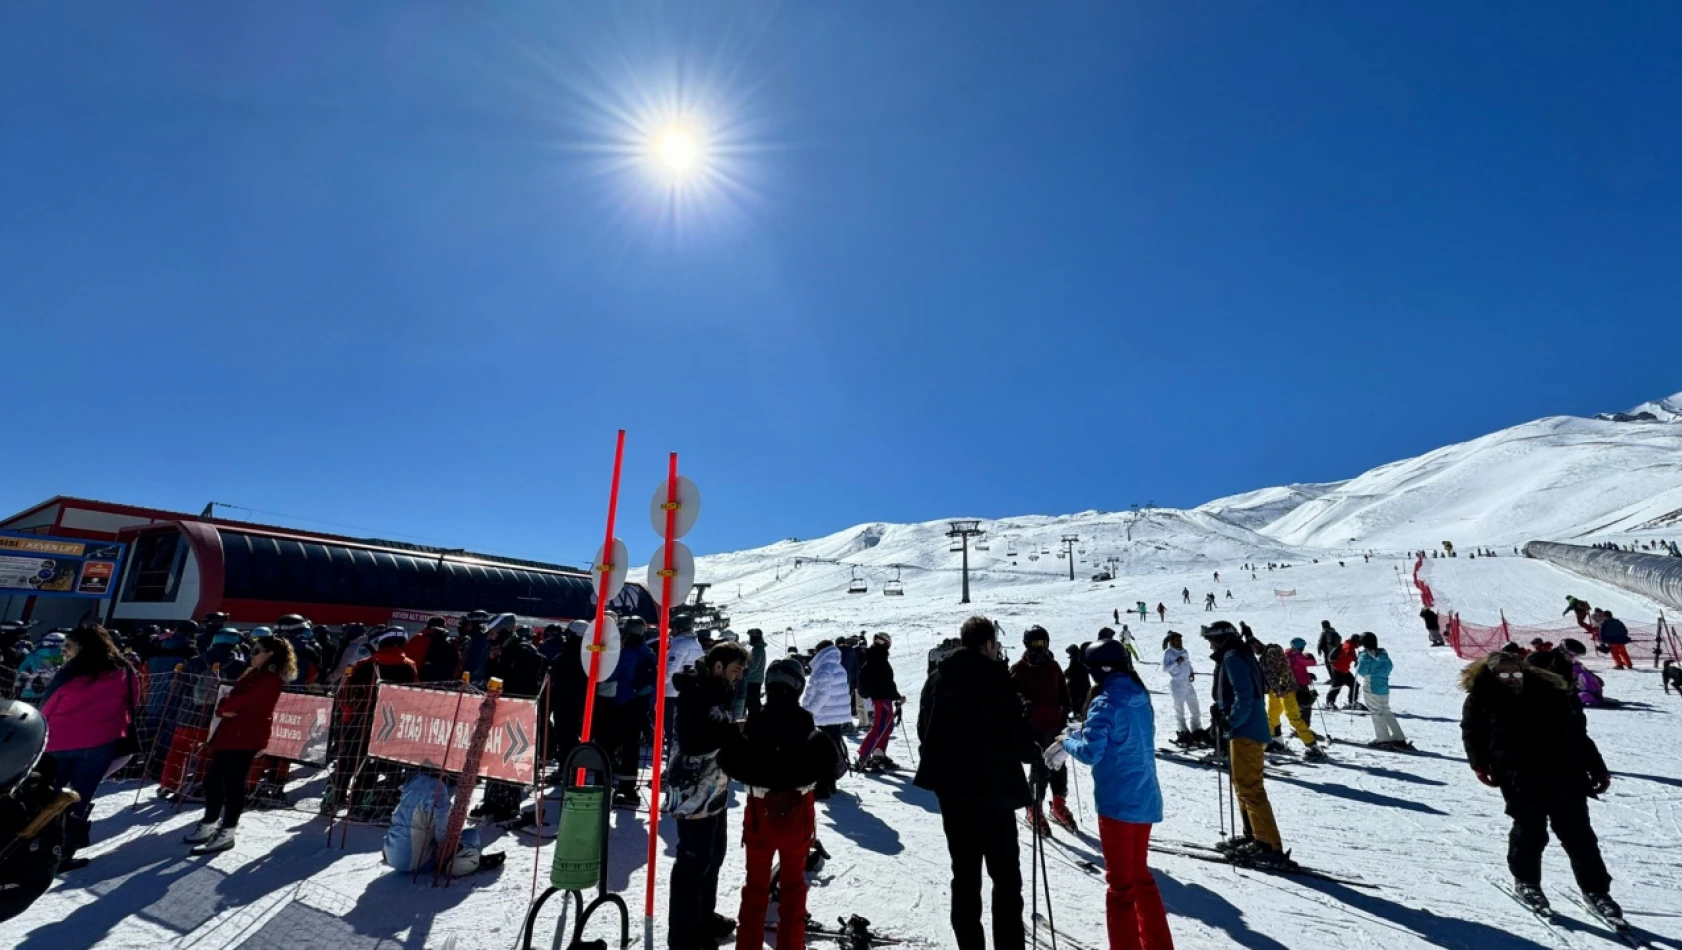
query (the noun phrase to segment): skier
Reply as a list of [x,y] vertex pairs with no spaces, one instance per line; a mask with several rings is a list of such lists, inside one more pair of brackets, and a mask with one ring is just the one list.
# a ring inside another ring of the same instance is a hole
[[1541,858],[1547,844],[1549,824],[1567,853],[1577,883],[1589,905],[1616,928],[1627,927],[1619,907],[1609,894],[1611,878],[1603,861],[1590,820],[1586,799],[1606,793],[1613,779],[1589,734],[1581,705],[1570,700],[1568,684],[1547,671],[1526,666],[1510,655],[1499,651],[1467,666],[1460,681],[1468,696],[1463,708],[1461,728],[1467,760],[1481,783],[1500,788],[1512,825],[1508,840],[1508,864],[1519,899],[1545,913],[1549,904],[1541,889]]
[[[1184,649],[1181,633],[1170,631],[1163,641],[1162,669],[1170,678],[1170,691],[1177,723],[1176,743],[1183,746],[1194,744],[1202,731],[1200,716],[1200,706],[1194,685],[1195,673],[1190,660],[1189,652]],[[1190,725],[1188,730],[1187,715],[1189,711]]]
[[1165,605],[1159,602],[1157,606],[1156,610],[1159,615],[1159,619],[1161,622],[1165,622],[1166,613],[1166,609]]
[[1263,772],[1265,745],[1269,737],[1265,705],[1266,689],[1260,666],[1230,622],[1218,621],[1202,630],[1212,649],[1211,658],[1222,667],[1214,686],[1216,724],[1227,738],[1232,784],[1240,804],[1248,833],[1222,843],[1223,849],[1242,861],[1261,867],[1286,867],[1289,863],[1265,788]]
[[1389,679],[1393,664],[1386,651],[1379,647],[1376,633],[1366,632],[1361,635],[1362,649],[1356,668],[1356,675],[1366,683],[1367,705],[1375,729],[1376,737],[1372,745],[1381,748],[1412,749],[1412,745],[1406,738],[1390,708],[1389,693]]
[[1300,637],[1290,640],[1290,647],[1285,653],[1285,658],[1290,664],[1294,678],[1297,684],[1296,697],[1298,709],[1305,724],[1312,726],[1312,714],[1317,693],[1311,687],[1318,677],[1308,669],[1316,664],[1315,657],[1306,653],[1306,640]]
[[1614,617],[1610,610],[1602,610],[1603,618],[1599,626],[1599,641],[1610,648],[1611,655],[1614,661],[1614,669],[1634,670],[1634,666],[1627,652],[1627,646],[1632,641],[1626,626]]
[[1189,588],[1182,588],[1182,603],[1189,605],[1191,601]]
[[814,788],[834,776],[838,757],[835,745],[816,728],[812,715],[799,705],[806,674],[798,660],[785,657],[772,664],[765,673],[766,703],[750,713],[742,729],[743,741],[720,753],[719,764],[728,776],[748,787],[743,817],[743,838],[747,870],[738,917],[737,950],[759,950],[764,944],[765,920],[771,896],[773,860],[779,861],[777,950],[799,950],[804,944],[807,886],[805,876],[808,854],[816,836]]
[[1572,675],[1567,681],[1575,687],[1578,699],[1586,707],[1597,707],[1616,704],[1604,697],[1604,681],[1596,674],[1585,667],[1580,659],[1587,653],[1587,646],[1577,639],[1567,638],[1561,644],[1562,650],[1569,659]]
[[1234,599],[1232,592],[1228,589],[1225,594],[1225,599],[1230,600]]
[[[1266,712],[1271,737],[1280,736],[1280,721],[1282,714],[1305,747],[1304,758],[1312,762],[1325,759],[1324,749],[1319,748],[1315,734],[1309,729],[1301,714],[1296,697],[1298,684],[1292,665],[1278,644],[1264,646],[1261,663],[1267,689]],[[1270,738],[1266,749],[1271,752],[1284,752],[1286,747],[1276,738]]]
[[982,616],[966,619],[960,631],[961,648],[940,664],[923,689],[917,723],[922,755],[913,784],[936,794],[952,865],[951,927],[958,950],[987,950],[982,923],[981,873],[984,864],[992,880],[993,950],[1024,950],[1022,882],[1015,813],[1033,802],[1021,765],[1038,757],[1022,708],[1000,656],[996,625]]
[[1566,614],[1573,614],[1579,626],[1586,631],[1593,632],[1593,628],[1588,619],[1591,608],[1589,602],[1567,595],[1567,609],[1562,612],[1562,616]]
[[1429,644],[1434,647],[1444,645],[1444,640],[1440,632],[1439,616],[1431,607],[1425,606],[1421,610],[1419,615],[1422,619],[1428,635]]
[[1045,765],[1060,769],[1064,754],[1091,766],[1107,880],[1106,919],[1110,948],[1134,947],[1143,950],[1172,950],[1173,943],[1161,897],[1147,864],[1151,826],[1162,821],[1162,798],[1156,775],[1153,714],[1150,698],[1128,654],[1114,644],[1101,642],[1088,648],[1085,659],[1099,680],[1084,723],[1047,751]]
[[898,690],[889,656],[891,637],[884,631],[875,635],[871,646],[866,652],[859,674],[859,689],[862,696],[872,703],[872,724],[858,751],[857,770],[862,772],[898,769],[898,765],[886,755],[886,748],[891,738],[897,710],[904,703],[904,697]]
[[[1063,674],[1051,654],[1049,634],[1043,627],[1036,625],[1026,631],[1023,638],[1024,654],[1011,668],[1011,680],[1025,708],[1030,731],[1037,746],[1043,751],[1058,743],[1069,719],[1070,700]],[[1050,835],[1050,827],[1040,806],[1048,784],[1052,793],[1051,819],[1063,827],[1075,830],[1075,819],[1065,803],[1067,792],[1067,769],[1047,770],[1041,760],[1030,763],[1035,804],[1030,810],[1030,823],[1037,834]]]
[[729,713],[736,683],[742,678],[751,657],[739,643],[723,642],[712,647],[693,668],[679,673],[674,680],[678,691],[675,731],[666,776],[677,833],[676,855],[672,871],[668,909],[668,950],[712,950],[735,930],[735,922],[716,913],[718,876],[727,850],[728,832],[727,808],[729,780],[717,761],[743,740]]
[[1146,602],[1140,600],[1137,604],[1136,608],[1142,622],[1145,622],[1148,618],[1148,610]]
[[1215,610],[1217,599],[1214,592],[1207,592],[1204,602],[1206,612],[1211,612]]
[[1116,638],[1132,657],[1137,664],[1139,658],[1139,654],[1137,649],[1134,645],[1135,638],[1128,626],[1124,623],[1121,633]]
[[1331,624],[1329,620],[1322,620],[1321,629],[1317,643],[1317,652],[1327,667],[1332,667],[1334,657],[1343,642],[1343,637]]
[[1064,671],[1064,678],[1068,690],[1071,712],[1074,718],[1079,720],[1084,718],[1084,709],[1092,688],[1092,682],[1089,670],[1085,665],[1082,656],[1084,645],[1071,644],[1065,649],[1069,659]]
[[1113,622],[1119,624],[1120,622],[1120,613],[1119,609],[1113,610]]
[[761,696],[767,673],[767,652],[763,631],[758,628],[750,628],[747,632],[750,663],[744,678],[746,685],[745,704],[743,710],[738,711],[738,718],[761,708]]
[[76,792],[57,787],[56,762],[43,754],[49,737],[46,721],[32,705],[18,700],[0,699],[0,923],[12,919],[27,910],[51,885],[58,872],[66,833],[66,812],[79,802]]
[[1220,573],[1216,570],[1213,574],[1214,581],[1219,584],[1220,577]]
[[1332,711],[1338,708],[1338,693],[1347,686],[1348,692],[1348,703],[1342,708],[1346,710],[1366,710],[1365,706],[1359,702],[1360,687],[1353,670],[1358,658],[1358,648],[1354,640],[1341,643],[1328,661],[1330,668],[1329,679],[1331,687],[1327,697],[1325,708]]

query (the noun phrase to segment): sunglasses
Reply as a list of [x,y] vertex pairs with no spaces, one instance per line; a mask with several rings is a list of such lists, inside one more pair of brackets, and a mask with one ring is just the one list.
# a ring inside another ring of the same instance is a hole
[[1519,670],[1508,670],[1506,671],[1493,671],[1495,676],[1499,679],[1509,681],[1521,680],[1523,676],[1523,672]]

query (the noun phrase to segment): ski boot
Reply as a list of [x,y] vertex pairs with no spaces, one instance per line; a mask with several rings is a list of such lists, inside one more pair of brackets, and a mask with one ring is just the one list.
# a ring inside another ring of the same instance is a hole
[[702,925],[717,941],[722,942],[729,940],[736,930],[737,921],[714,912],[710,920],[704,921]]
[[1239,861],[1250,867],[1262,870],[1287,871],[1296,869],[1297,865],[1291,858],[1289,852],[1277,850],[1256,843],[1255,848],[1234,857]]
[[1629,929],[1629,925],[1623,914],[1621,907],[1612,899],[1608,893],[1592,893],[1584,891],[1582,895],[1589,909],[1597,916],[1616,929],[1621,931]]
[[1345,706],[1345,710],[1352,711],[1367,712],[1368,710],[1366,706],[1362,703],[1356,702],[1351,702]]
[[1317,743],[1306,747],[1303,754],[1303,759],[1308,762],[1321,762],[1326,761],[1328,757],[1318,742]]
[[1553,912],[1546,895],[1542,891],[1539,886],[1516,880],[1513,885],[1513,892],[1518,899],[1535,913],[1549,917]]
[[820,873],[830,856],[818,840],[814,839],[811,847],[808,853],[805,865],[805,874],[814,875]]
[[872,757],[869,763],[869,770],[873,772],[900,771],[900,765],[882,752],[878,751]]
[[1289,754],[1289,749],[1284,743],[1277,739],[1271,739],[1264,748],[1265,753],[1274,755]]
[[1057,797],[1052,800],[1050,811],[1050,820],[1072,832],[1078,832],[1078,825],[1075,818],[1068,808],[1063,798]]
[[1040,806],[1036,805],[1029,810],[1029,825],[1036,836],[1048,838],[1052,836],[1051,828]]
[[1224,854],[1231,854],[1255,844],[1253,836],[1245,834],[1225,839],[1217,843],[1214,849]]
[[1184,729],[1180,729],[1172,740],[1172,744],[1180,748],[1188,748],[1193,746],[1194,740],[1191,731]]

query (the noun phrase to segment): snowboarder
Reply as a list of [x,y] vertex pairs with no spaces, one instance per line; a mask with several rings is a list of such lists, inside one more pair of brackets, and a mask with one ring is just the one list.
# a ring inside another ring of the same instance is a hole
[[1361,635],[1362,648],[1356,667],[1356,675],[1365,682],[1366,702],[1375,730],[1376,737],[1372,745],[1381,748],[1412,748],[1390,708],[1389,679],[1394,664],[1385,650],[1379,647],[1376,633],[1366,632]]
[[766,695],[763,707],[756,706],[742,727],[743,741],[720,753],[719,762],[726,775],[748,787],[743,817],[743,840],[746,857],[746,875],[738,918],[738,950],[757,950],[763,946],[765,920],[771,896],[773,860],[779,862],[777,950],[797,950],[804,945],[807,882],[805,876],[808,854],[816,836],[814,789],[834,776],[839,757],[837,747],[818,730],[810,713],[799,705],[806,672],[798,660],[784,657],[764,671]]
[[1425,606],[1421,610],[1419,615],[1422,619],[1428,635],[1429,644],[1434,647],[1444,645],[1444,641],[1440,631],[1439,615],[1429,606]]
[[1083,646],[1071,644],[1065,649],[1069,660],[1063,672],[1068,691],[1072,715],[1078,720],[1084,719],[1084,709],[1092,689],[1091,675],[1082,658]]
[[1599,641],[1609,647],[1615,665],[1613,669],[1634,670],[1634,665],[1626,650],[1631,640],[1626,626],[1619,620],[1615,618],[1610,610],[1602,610],[1603,619],[1599,625]]
[[1244,646],[1236,628],[1227,621],[1218,621],[1202,631],[1212,650],[1211,658],[1222,667],[1214,688],[1216,726],[1227,739],[1232,782],[1249,833],[1221,843],[1231,854],[1257,866],[1276,867],[1289,863],[1265,788],[1263,773],[1265,745],[1269,738],[1265,704],[1266,691],[1263,674],[1252,652]]
[[1500,789],[1512,824],[1508,840],[1508,865],[1517,895],[1528,905],[1545,912],[1549,904],[1541,889],[1542,854],[1547,845],[1549,825],[1570,859],[1576,881],[1590,907],[1615,926],[1624,924],[1621,910],[1609,893],[1611,877],[1605,865],[1590,820],[1587,798],[1605,793],[1613,780],[1593,740],[1589,737],[1581,704],[1571,701],[1569,685],[1545,670],[1527,666],[1508,653],[1498,652],[1470,664],[1462,673],[1461,683],[1468,696],[1463,708],[1461,727],[1467,760],[1480,782]]
[[[1264,646],[1261,665],[1267,689],[1266,713],[1271,737],[1279,737],[1281,715],[1287,720],[1305,747],[1305,757],[1311,761],[1325,758],[1324,752],[1317,744],[1317,738],[1304,721],[1297,702],[1297,680],[1291,663],[1277,644]],[[1276,738],[1270,738],[1267,745],[1268,751],[1284,751],[1284,746]]]
[[1593,628],[1589,622],[1589,615],[1591,608],[1589,602],[1567,595],[1567,609],[1561,615],[1574,614],[1577,624],[1586,631],[1593,632]]
[[859,693],[872,705],[872,722],[870,730],[859,747],[856,767],[860,771],[898,768],[885,752],[891,738],[897,712],[905,700],[897,687],[889,655],[892,639],[886,632],[875,633],[871,647],[866,652],[859,674]]
[[[1070,700],[1063,674],[1051,654],[1049,633],[1036,624],[1023,634],[1024,654],[1011,668],[1011,679],[1026,711],[1030,731],[1036,744],[1043,751],[1057,744],[1069,720]],[[1066,769],[1047,770],[1040,760],[1031,763],[1035,804],[1030,811],[1030,821],[1036,833],[1046,835],[1051,832],[1045,815],[1040,807],[1048,785],[1052,794],[1051,819],[1072,830],[1076,822],[1065,802],[1068,778]]]
[[[1168,674],[1170,681],[1170,691],[1177,723],[1176,741],[1183,745],[1191,743],[1196,735],[1202,732],[1199,703],[1194,685],[1195,675],[1188,652],[1184,648],[1182,636],[1177,632],[1170,631],[1163,641],[1162,669]],[[1189,729],[1187,721],[1188,712],[1190,721]]]
[[673,950],[712,950],[735,931],[735,922],[716,913],[718,875],[727,851],[729,782],[718,761],[743,740],[730,715],[735,685],[744,675],[751,656],[738,642],[721,642],[710,649],[692,669],[680,673],[673,679],[678,691],[675,732],[666,777],[677,834],[676,854],[671,874],[668,910],[668,949]]
[[1153,714],[1150,698],[1128,654],[1111,643],[1096,643],[1086,652],[1087,663],[1099,680],[1084,723],[1046,753],[1047,766],[1061,767],[1059,757],[1065,754],[1091,766],[1107,880],[1106,921],[1110,948],[1135,947],[1145,950],[1172,950],[1173,942],[1161,897],[1146,860],[1152,826],[1163,819],[1162,798],[1156,775]]
[[1000,656],[996,625],[978,616],[967,619],[960,630],[961,645],[929,678],[922,694],[917,722],[922,757],[913,784],[937,794],[952,866],[951,927],[958,950],[987,950],[982,923],[981,873],[984,864],[992,880],[993,947],[997,950],[1023,950],[1023,901],[1016,813],[1033,801],[1022,767],[1041,755],[1031,738],[1021,704]]

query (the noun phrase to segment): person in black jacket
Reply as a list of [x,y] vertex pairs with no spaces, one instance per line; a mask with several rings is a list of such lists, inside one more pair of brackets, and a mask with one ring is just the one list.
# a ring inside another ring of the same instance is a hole
[[1612,778],[1593,740],[1588,736],[1584,713],[1566,681],[1509,653],[1497,652],[1466,667],[1461,678],[1467,694],[1461,722],[1466,759],[1481,783],[1501,790],[1511,822],[1507,862],[1519,897],[1539,909],[1548,907],[1541,889],[1541,862],[1550,824],[1571,862],[1575,879],[1586,900],[1611,922],[1622,921],[1621,910],[1608,894],[1611,881],[1590,822],[1587,800],[1608,790]]
[[968,618],[960,630],[961,647],[940,664],[924,686],[917,722],[922,756],[913,784],[937,794],[953,870],[951,924],[959,950],[986,950],[982,921],[981,874],[984,863],[992,880],[993,944],[995,950],[1022,950],[1024,943],[1022,886],[1015,813],[1033,802],[1022,766],[1040,756],[1005,663],[1001,662],[994,624],[980,616]]
[[728,757],[743,739],[731,717],[735,688],[745,674],[750,655],[740,644],[728,641],[716,644],[689,670],[672,677],[676,690],[674,739],[666,772],[666,786],[678,836],[669,890],[668,919],[668,947],[672,950],[710,950],[734,931],[736,923],[716,913],[718,878],[727,847],[728,778],[720,764],[721,757]]
[[[489,677],[501,680],[502,696],[537,699],[545,683],[545,664],[541,655],[530,642],[529,634],[506,633],[499,647],[489,661]],[[525,789],[520,784],[487,779],[479,815],[495,821],[510,821],[519,816]],[[535,813],[529,813],[521,819],[526,825],[535,820]]]
[[816,838],[815,788],[826,780],[833,780],[841,756],[833,742],[816,728],[812,715],[799,705],[807,674],[798,660],[786,657],[771,663],[766,672],[764,705],[750,713],[743,727],[743,742],[720,752],[719,765],[728,776],[747,786],[748,796],[743,813],[743,837],[747,868],[738,920],[739,933],[750,937],[763,934],[772,888],[772,862],[779,861],[778,890],[779,919],[776,944],[779,950],[803,946],[807,887],[805,876],[808,853]]
[[859,747],[856,768],[860,771],[898,768],[886,754],[886,748],[891,737],[898,709],[905,699],[897,687],[889,655],[891,637],[886,633],[879,633],[874,636],[872,644],[865,653],[858,676],[858,689],[862,698],[870,702],[872,707],[872,723],[869,731]]
[[1445,644],[1440,631],[1440,623],[1438,614],[1431,607],[1427,606],[1422,608],[1419,615],[1424,623],[1428,636],[1428,640],[1431,646],[1441,646]]
[[1064,671],[1065,680],[1072,709],[1072,715],[1076,721],[1084,721],[1086,702],[1092,687],[1091,675],[1082,658],[1083,645],[1070,644],[1065,650],[1070,659]]

